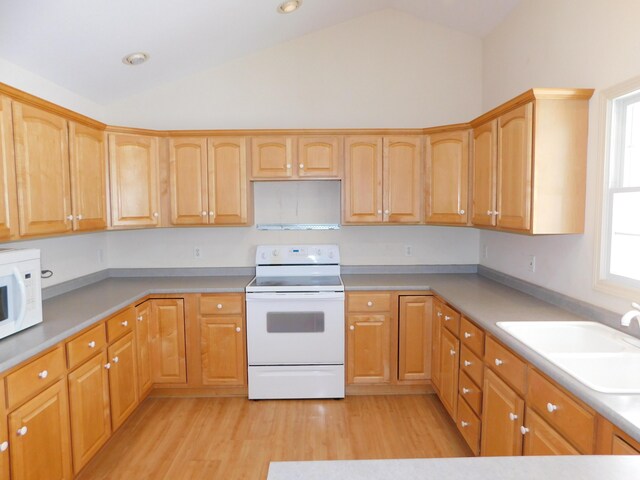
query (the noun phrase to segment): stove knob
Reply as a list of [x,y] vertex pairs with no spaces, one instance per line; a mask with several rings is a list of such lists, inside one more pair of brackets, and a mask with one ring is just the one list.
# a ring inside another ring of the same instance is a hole
[[334,258],[334,254],[333,250],[329,250],[328,255],[329,258],[332,259]]
[[261,254],[261,258],[264,260],[268,259],[267,258],[267,256],[266,252],[262,252]]
[[322,251],[319,247],[316,251],[316,253],[318,257],[322,257]]
[[276,249],[274,249],[272,253],[273,258],[274,257],[277,257],[279,255],[279,251]]

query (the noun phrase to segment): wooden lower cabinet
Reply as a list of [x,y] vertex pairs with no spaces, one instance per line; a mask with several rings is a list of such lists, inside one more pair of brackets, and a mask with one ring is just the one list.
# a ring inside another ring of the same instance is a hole
[[7,479],[9,478],[9,439],[7,425],[7,415],[5,407],[4,380],[0,378],[0,478]]
[[612,442],[612,455],[640,455],[640,450],[629,443],[619,436],[614,434]]
[[459,397],[457,404],[457,408],[456,423],[459,430],[472,452],[477,456],[480,451],[481,421],[479,417],[473,411],[462,397]]
[[134,337],[133,333],[129,333],[111,345],[108,350],[109,368],[109,383],[111,410],[112,428],[114,432],[126,419],[131,414],[138,404],[137,383],[136,355]]
[[440,357],[443,316],[442,308],[443,304],[441,300],[437,298],[433,299],[432,320],[432,352],[431,356],[432,360],[431,365],[431,379],[432,385],[436,393],[440,394],[441,386],[441,374]]
[[136,343],[136,353],[139,399],[143,399],[152,387],[151,359],[150,346],[150,333],[151,311],[152,304],[149,299],[141,304],[137,305],[135,309],[136,317],[135,329]]
[[166,383],[175,384],[186,383],[187,379],[186,370],[186,355],[184,309],[184,299],[154,299],[150,301],[152,307],[149,327],[151,370],[153,383]]
[[459,357],[459,341],[448,329],[443,328],[441,333],[439,353],[440,353],[440,398],[445,408],[453,418],[455,418],[457,405],[458,393]]
[[522,435],[520,429],[524,413],[524,400],[508,385],[489,369],[485,368],[483,391],[483,404],[481,446],[481,456],[517,456],[522,454]]
[[69,416],[66,380],[61,378],[53,385],[9,414],[10,445],[11,475],[12,480],[64,480],[73,478],[70,448]]
[[390,355],[391,335],[391,319],[389,313],[372,313],[370,314],[349,314],[347,320],[348,327],[347,338],[347,384],[353,384],[362,383],[366,384],[387,383],[391,381]]
[[246,339],[243,316],[214,316],[202,317],[200,321],[201,337],[202,381],[203,385],[222,385],[237,386],[246,385],[247,381],[246,354]]
[[111,425],[107,360],[106,352],[102,352],[86,362],[68,375],[70,418],[71,422],[72,448],[74,472],[77,474],[82,468],[110,437],[111,433]]
[[580,452],[576,449],[561,435],[531,409],[527,407],[526,412],[526,421],[524,427],[520,430],[524,437],[523,455],[580,455]]
[[398,380],[402,381],[417,380],[428,380],[431,376],[431,362],[432,328],[431,318],[432,296],[399,296],[399,313]]

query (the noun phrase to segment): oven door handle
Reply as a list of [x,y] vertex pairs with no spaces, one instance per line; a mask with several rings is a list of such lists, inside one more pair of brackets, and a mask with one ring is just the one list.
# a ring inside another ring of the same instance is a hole
[[330,299],[339,300],[344,300],[344,292],[257,292],[253,293],[246,293],[246,301],[257,300],[271,300],[275,301],[290,300],[332,300]]

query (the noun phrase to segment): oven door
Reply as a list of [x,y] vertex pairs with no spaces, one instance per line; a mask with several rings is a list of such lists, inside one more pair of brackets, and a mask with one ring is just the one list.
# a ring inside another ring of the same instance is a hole
[[305,365],[314,364],[337,365],[344,363],[344,292],[290,292],[282,293],[270,292],[268,293],[248,293],[246,298],[247,312],[247,344],[248,364],[253,366],[264,365]]

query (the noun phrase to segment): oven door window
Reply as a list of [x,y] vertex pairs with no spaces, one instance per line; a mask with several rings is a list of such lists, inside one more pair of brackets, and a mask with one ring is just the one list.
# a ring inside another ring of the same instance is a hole
[[323,333],[325,330],[325,316],[324,312],[268,312],[266,325],[267,329],[267,333]]

